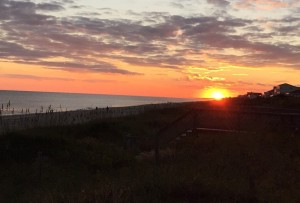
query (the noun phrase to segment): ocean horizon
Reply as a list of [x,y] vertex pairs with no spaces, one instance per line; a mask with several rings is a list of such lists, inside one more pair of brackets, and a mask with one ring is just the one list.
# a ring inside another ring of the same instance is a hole
[[2,115],[21,114],[32,113],[44,113],[50,111],[56,112],[65,111],[84,109],[104,108],[109,107],[120,107],[162,103],[175,102],[204,101],[205,99],[172,98],[166,97],[136,96],[126,95],[93,94],[85,93],[76,93],[54,92],[25,91],[12,90],[0,90],[0,109]]

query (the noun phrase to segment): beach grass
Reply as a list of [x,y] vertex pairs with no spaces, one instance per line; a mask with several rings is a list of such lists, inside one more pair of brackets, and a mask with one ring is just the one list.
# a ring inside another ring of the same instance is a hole
[[0,192],[0,202],[132,202],[298,202],[300,198],[300,137],[288,133],[269,131],[254,133],[230,133],[202,132],[183,138],[177,143],[160,149],[161,158],[159,166],[155,164],[153,154],[154,135],[162,128],[178,117],[187,112],[187,107],[178,107],[170,109],[155,110],[134,116],[95,121],[85,124],[72,126],[39,128],[7,134],[0,138]]

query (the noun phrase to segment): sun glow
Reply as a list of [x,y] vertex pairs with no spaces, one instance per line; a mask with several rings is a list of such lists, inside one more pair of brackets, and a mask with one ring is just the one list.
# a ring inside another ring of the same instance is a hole
[[216,91],[212,93],[212,98],[217,99],[215,100],[220,100],[224,98],[225,97],[222,92],[218,91]]
[[229,91],[225,89],[214,88],[210,88],[205,90],[202,92],[202,98],[209,98],[217,100],[221,100],[222,99],[230,96],[230,95]]

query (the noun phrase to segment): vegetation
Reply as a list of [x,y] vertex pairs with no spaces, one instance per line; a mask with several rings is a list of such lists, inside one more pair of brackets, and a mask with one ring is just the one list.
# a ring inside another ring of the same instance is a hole
[[96,121],[83,125],[34,129],[15,133],[8,134],[0,138],[0,202],[148,202],[299,202],[300,196],[300,137],[294,135],[267,131],[254,134],[200,132],[183,138],[161,150],[161,159],[159,167],[154,164],[152,151],[154,142],[154,135],[162,128],[186,112],[187,108],[180,107],[172,109],[157,110],[136,116],[102,121]]

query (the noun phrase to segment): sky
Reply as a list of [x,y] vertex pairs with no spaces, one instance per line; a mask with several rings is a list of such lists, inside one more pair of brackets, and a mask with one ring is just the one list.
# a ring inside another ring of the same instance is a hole
[[281,83],[288,83],[300,86],[300,0],[132,0],[66,0],[62,1],[42,0],[0,0],[0,89],[6,90],[43,91],[152,96],[191,98],[199,98],[210,97],[215,90],[222,91],[225,96],[232,97],[251,91],[256,92],[264,92]]

